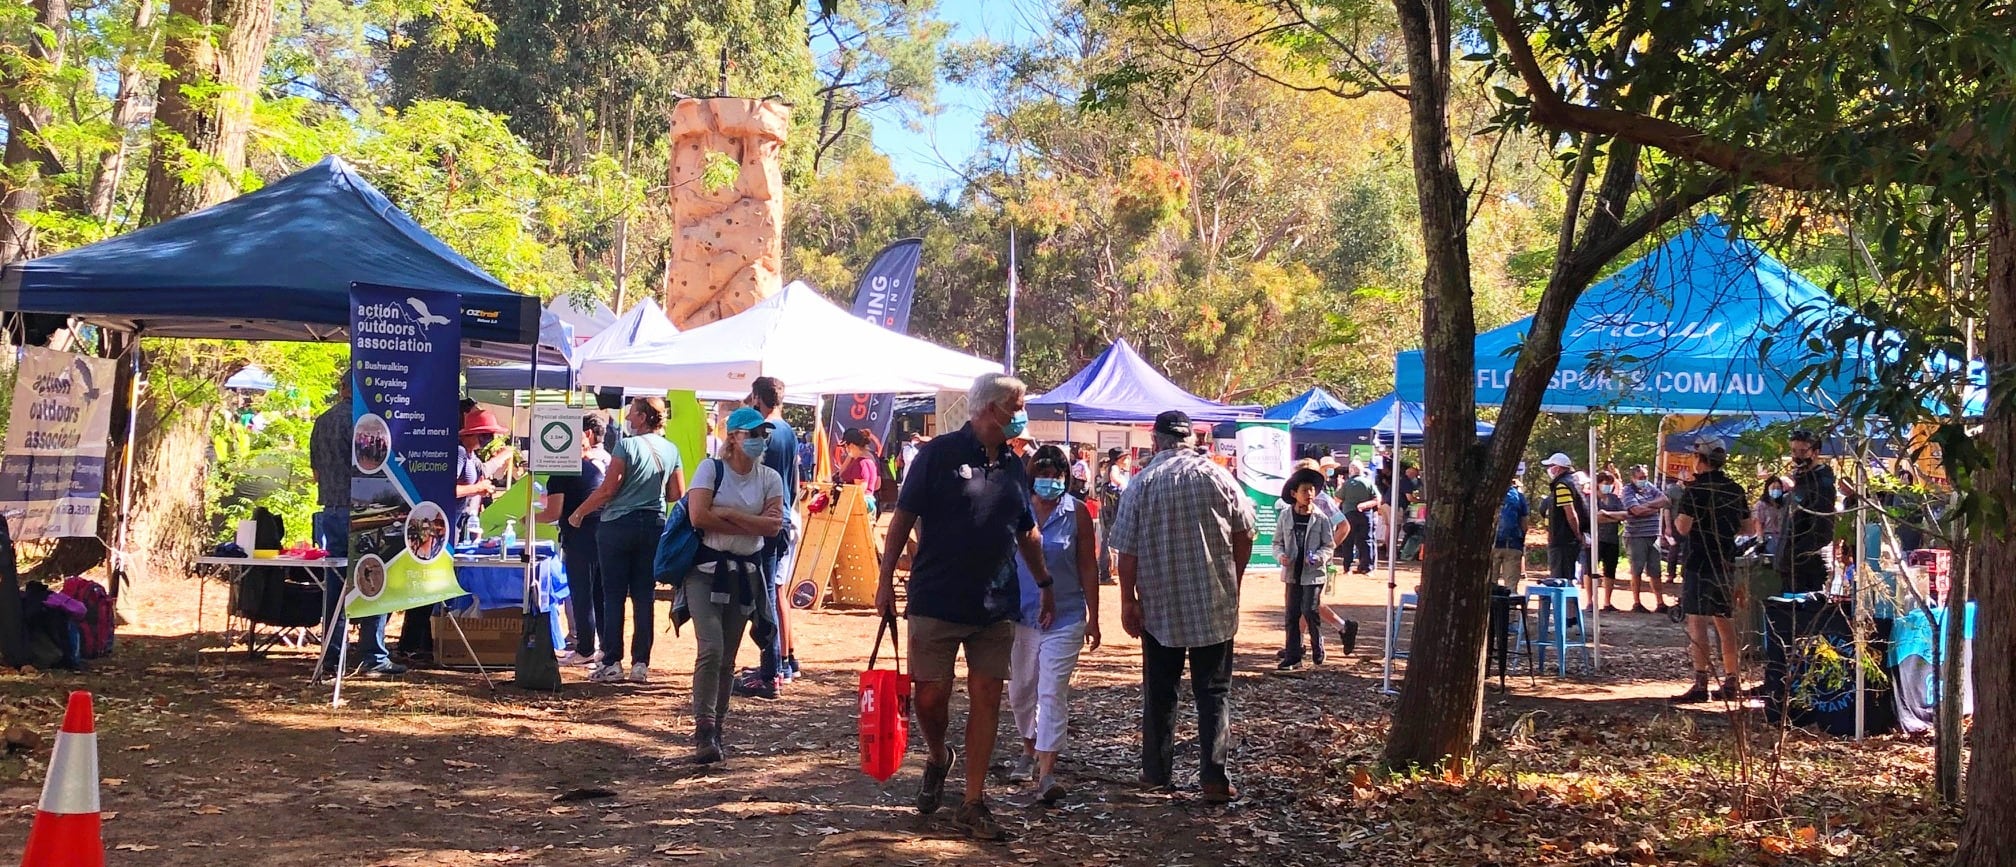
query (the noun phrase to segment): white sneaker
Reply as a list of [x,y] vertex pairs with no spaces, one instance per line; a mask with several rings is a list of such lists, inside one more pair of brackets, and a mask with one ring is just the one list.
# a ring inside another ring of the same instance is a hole
[[610,664],[596,667],[589,677],[589,681],[604,683],[619,683],[624,681],[624,672],[619,664]]
[[648,665],[644,663],[634,663],[630,670],[629,676],[630,682],[641,683],[646,683],[649,681],[648,670]]
[[560,658],[558,664],[565,666],[580,666],[591,665],[599,663],[602,657],[599,651],[589,656],[583,656],[574,651],[569,651],[565,656]]

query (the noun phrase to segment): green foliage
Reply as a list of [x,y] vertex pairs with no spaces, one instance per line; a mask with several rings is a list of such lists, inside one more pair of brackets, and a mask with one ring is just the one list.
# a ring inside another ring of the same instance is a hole
[[741,164],[735,157],[716,151],[709,151],[705,158],[705,165],[701,177],[702,189],[709,193],[716,193],[733,186],[740,175]]

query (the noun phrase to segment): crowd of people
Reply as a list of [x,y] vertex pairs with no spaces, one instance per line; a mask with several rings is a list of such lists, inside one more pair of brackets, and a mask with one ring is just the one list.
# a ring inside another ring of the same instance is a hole
[[[908,436],[887,456],[864,429],[843,432],[831,482],[860,485],[887,514],[874,606],[885,617],[896,618],[898,565],[909,557],[905,610],[916,722],[928,751],[917,806],[928,815],[947,803],[946,781],[967,754],[953,824],[980,840],[1003,836],[985,795],[1004,694],[1022,743],[1006,775],[1051,803],[1068,793],[1056,770],[1071,729],[1071,683],[1082,651],[1100,647],[1100,584],[1117,584],[1121,627],[1142,643],[1141,780],[1152,788],[1171,785],[1178,689],[1187,670],[1197,719],[1202,797],[1216,803],[1238,797],[1226,767],[1233,651],[1241,586],[1258,534],[1254,506],[1227,469],[1200,450],[1190,418],[1165,412],[1152,425],[1152,455],[1137,469],[1134,452],[1030,443],[1023,382],[995,373],[972,384],[967,424],[934,437]],[[810,478],[800,437],[781,417],[783,384],[765,377],[725,419],[711,417],[707,454],[688,462],[664,435],[666,405],[655,398],[631,400],[617,430],[597,411],[583,417],[582,474],[552,478],[539,522],[557,522],[572,591],[572,630],[562,663],[589,667],[591,682],[647,681],[654,634],[653,561],[671,503],[682,498],[701,545],[672,617],[692,623],[696,645],[692,695],[694,759],[721,761],[731,697],[770,699],[797,673],[783,589],[797,496]],[[1494,581],[1515,592],[1526,579],[1526,539],[1533,520],[1545,519],[1546,583],[1583,585],[1587,604],[1615,612],[1619,569],[1629,563],[1631,612],[1668,612],[1667,576],[1679,579],[1676,605],[1685,617],[1694,682],[1677,702],[1742,697],[1734,613],[1746,601],[1733,564],[1753,552],[1772,558],[1789,593],[1822,591],[1842,492],[1812,433],[1791,435],[1789,472],[1762,476],[1754,498],[1726,472],[1727,447],[1713,437],[1696,441],[1692,469],[1662,488],[1645,466],[1582,473],[1565,453],[1543,459],[1547,491],[1531,502],[1516,476],[1501,505],[1491,561]],[[1417,559],[1425,532],[1425,494],[1419,469],[1382,450],[1370,461],[1311,458],[1297,463],[1280,491],[1271,553],[1283,585],[1283,670],[1327,661],[1321,596],[1339,573],[1367,574],[1385,558]],[[325,548],[340,555],[348,509],[348,381],[335,406],[316,421],[311,455],[324,508],[318,527]],[[453,527],[468,527],[510,456],[490,447],[504,429],[486,410],[470,407],[464,416]],[[405,671],[386,648],[385,618],[360,618],[362,672],[376,677]],[[962,739],[949,731],[957,661],[964,656],[968,713]],[[745,638],[757,648],[757,665],[737,671]],[[405,636],[427,622],[408,613]]]

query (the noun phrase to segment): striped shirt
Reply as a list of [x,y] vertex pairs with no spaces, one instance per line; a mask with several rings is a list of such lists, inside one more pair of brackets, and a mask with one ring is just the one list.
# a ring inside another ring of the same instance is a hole
[[[1624,486],[1621,497],[1625,511],[1658,502],[1663,496],[1658,487],[1647,481],[1633,481]],[[1647,515],[1628,519],[1625,523],[1625,535],[1630,538],[1659,537],[1661,530],[1662,522],[1660,509],[1656,509]]]
[[1229,472],[1189,447],[1160,452],[1132,481],[1121,498],[1110,544],[1117,551],[1137,558],[1136,579],[1144,629],[1165,647],[1203,647],[1230,641],[1236,633],[1239,611],[1239,565],[1234,561],[1232,541],[1235,536],[1252,537],[1256,531],[1255,508]]

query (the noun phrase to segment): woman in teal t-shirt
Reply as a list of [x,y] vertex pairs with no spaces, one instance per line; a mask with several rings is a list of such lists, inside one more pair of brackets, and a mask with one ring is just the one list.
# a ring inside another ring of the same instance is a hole
[[603,662],[589,677],[596,682],[623,682],[622,643],[626,601],[633,611],[634,627],[630,645],[632,666],[627,679],[639,683],[647,681],[653,634],[654,560],[657,544],[664,527],[668,502],[676,500],[683,494],[684,481],[677,448],[664,437],[665,405],[660,398],[633,399],[623,417],[627,434],[616,445],[602,484],[567,520],[578,528],[586,516],[600,512],[596,543],[604,590],[604,605],[598,626]]

